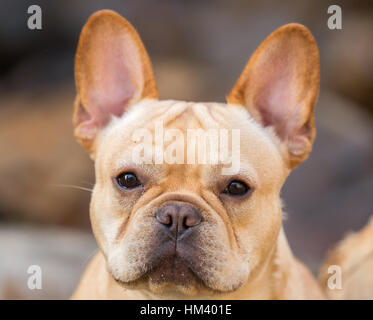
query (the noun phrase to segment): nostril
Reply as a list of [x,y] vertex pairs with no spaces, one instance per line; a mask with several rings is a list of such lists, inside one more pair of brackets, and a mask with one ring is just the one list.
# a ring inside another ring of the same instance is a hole
[[170,214],[167,214],[162,216],[162,222],[161,220],[162,224],[163,224],[168,226],[172,224],[172,218]]
[[187,209],[189,210],[182,211],[180,214],[182,220],[182,224],[184,228],[188,228],[193,227],[201,223],[202,217],[200,213],[197,210],[193,209]]
[[190,215],[186,216],[186,217],[184,221],[184,226],[187,227],[192,227],[198,225],[200,223],[200,219],[199,219],[195,216],[188,216]]
[[163,212],[163,213],[161,212],[156,215],[157,220],[161,223],[168,226],[169,225],[173,222],[172,221],[171,215]]
[[156,212],[156,218],[160,223],[169,227],[175,222],[173,217],[176,213],[174,208],[170,206],[171,207],[166,207],[161,209]]

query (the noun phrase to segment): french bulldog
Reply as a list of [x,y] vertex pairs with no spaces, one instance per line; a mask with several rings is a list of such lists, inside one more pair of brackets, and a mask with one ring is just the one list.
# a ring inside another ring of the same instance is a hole
[[[157,87],[148,55],[137,33],[130,23],[113,11],[106,10],[97,12],[90,17],[81,33],[76,54],[75,73],[77,91],[73,119],[75,138],[88,151],[95,164],[96,182],[92,192],[90,215],[93,231],[100,250],[89,264],[72,299],[322,299],[324,295],[310,271],[292,255],[282,225],[282,207],[280,191],[289,173],[309,156],[315,136],[314,109],[319,89],[319,54],[315,40],[307,28],[299,24],[288,24],[274,31],[254,52],[224,103],[204,103],[158,99]],[[204,136],[209,142],[205,148],[199,146]],[[219,134],[215,138],[208,139],[211,132]],[[195,160],[189,153],[195,152]]]

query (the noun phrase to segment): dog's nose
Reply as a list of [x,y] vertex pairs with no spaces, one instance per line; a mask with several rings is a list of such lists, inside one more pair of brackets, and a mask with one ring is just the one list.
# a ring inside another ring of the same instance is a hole
[[169,230],[176,238],[181,236],[185,231],[200,224],[202,220],[202,216],[198,210],[194,206],[187,204],[167,203],[157,210],[155,215],[157,220]]

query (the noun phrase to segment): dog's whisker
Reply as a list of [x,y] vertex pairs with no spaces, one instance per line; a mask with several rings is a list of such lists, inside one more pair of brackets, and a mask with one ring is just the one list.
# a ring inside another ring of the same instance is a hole
[[93,183],[85,180],[81,182],[84,183],[93,187],[94,185],[94,183]]
[[90,192],[92,193],[93,189],[88,188],[76,185],[64,184],[54,184],[51,186],[58,187],[63,187],[68,188],[77,189]]

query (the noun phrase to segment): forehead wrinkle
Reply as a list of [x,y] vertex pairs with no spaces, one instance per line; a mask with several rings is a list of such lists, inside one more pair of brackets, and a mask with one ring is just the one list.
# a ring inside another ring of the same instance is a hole
[[200,103],[196,103],[192,105],[192,109],[194,114],[203,128],[219,128],[219,124],[217,123],[216,119],[214,119],[211,113],[211,106],[207,106],[206,104]]
[[164,126],[166,126],[170,124],[170,122],[172,122],[177,119],[183,114],[185,113],[185,112],[191,104],[191,103],[180,101],[173,101],[173,103],[168,109],[165,114],[160,118],[163,122]]

